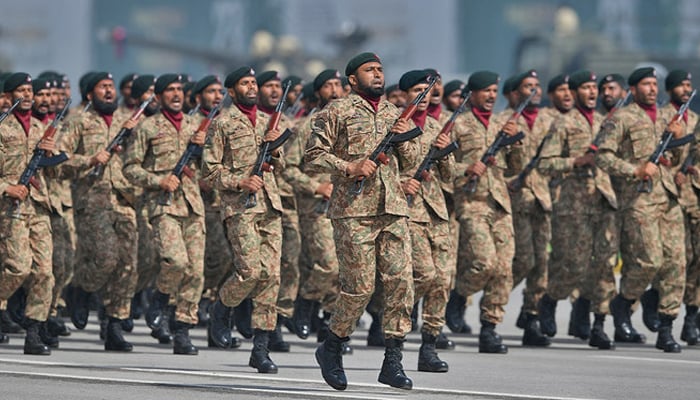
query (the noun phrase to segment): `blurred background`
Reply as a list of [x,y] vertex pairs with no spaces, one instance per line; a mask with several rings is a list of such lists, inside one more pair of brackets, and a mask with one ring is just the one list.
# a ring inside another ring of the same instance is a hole
[[552,0],[363,0],[344,1],[322,0],[135,0],[106,1],[90,0],[24,0],[17,2],[3,2],[0,23],[0,71],[24,71],[35,75],[49,68],[68,74],[76,91],[78,77],[88,70],[109,70],[117,80],[127,72],[150,73],[178,72],[189,74],[195,79],[210,73],[225,75],[239,66],[252,65],[256,70],[277,69],[282,75],[295,74],[309,80],[324,68],[338,68],[342,72],[348,59],[361,51],[374,51],[383,59],[388,85],[395,82],[408,69],[431,67],[439,69],[445,81],[455,78],[466,79],[471,71],[492,69],[504,77],[532,68],[538,69],[544,86],[553,75],[588,67],[600,75],[617,71],[625,76],[640,65],[656,65],[662,78],[671,69],[684,68],[695,74],[700,72],[700,0],[595,0],[572,2]]

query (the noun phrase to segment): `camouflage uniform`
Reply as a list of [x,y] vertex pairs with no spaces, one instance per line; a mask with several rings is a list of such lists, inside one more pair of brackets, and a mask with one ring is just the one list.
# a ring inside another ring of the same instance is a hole
[[74,274],[74,259],[77,243],[76,231],[72,201],[72,197],[69,180],[55,179],[47,179],[48,190],[52,206],[51,220],[53,245],[54,250],[52,260],[55,282],[53,291],[50,315],[57,316],[57,308],[65,305],[61,296],[64,288],[71,282]]
[[330,330],[339,337],[348,337],[353,331],[375,288],[375,278],[377,272],[385,290],[383,327],[386,339],[402,339],[411,329],[410,314],[414,304],[414,292],[410,254],[410,235],[407,222],[408,208],[399,180],[399,166],[410,169],[416,161],[417,151],[415,144],[407,142],[398,145],[388,165],[383,165],[371,176],[364,178],[364,191],[358,195],[353,194],[356,178],[344,175],[349,163],[366,159],[387,133],[399,115],[398,110],[384,99],[380,102],[376,112],[368,102],[353,92],[348,97],[329,103],[315,118],[305,160],[308,169],[313,172],[330,173],[334,189],[330,202],[329,215],[333,224],[335,245],[338,258],[341,290],[331,322]]
[[[685,248],[682,211],[678,202],[678,193],[670,168],[659,165],[659,174],[652,179],[653,186],[651,193],[641,193],[636,189],[640,181],[634,177],[635,168],[647,161],[654,150],[667,123],[659,112],[655,124],[642,108],[635,103],[618,111],[607,128],[596,159],[597,165],[609,174],[617,195],[622,226],[620,247],[623,263],[622,278],[620,282],[620,295],[629,300],[638,299],[652,280],[658,275],[660,284],[658,288],[660,298],[658,312],[673,317],[677,315],[681,304],[685,282]],[[666,153],[673,165],[678,165],[682,149],[674,149]]]
[[483,290],[484,294],[480,303],[480,320],[495,324],[502,322],[510,292],[513,286],[512,263],[515,251],[513,224],[511,213],[511,202],[503,175],[506,168],[504,151],[498,152],[494,165],[488,167],[484,175],[480,177],[475,193],[467,193],[463,189],[469,180],[461,174],[472,164],[477,162],[496,136],[500,126],[492,116],[487,129],[474,115],[471,110],[457,118],[452,133],[461,148],[456,152],[455,199],[455,208],[460,225],[458,267],[456,289],[459,294],[466,297]]
[[123,177],[121,154],[115,154],[105,166],[102,176],[95,178],[89,176],[93,168],[91,158],[106,147],[109,142],[121,129],[122,120],[113,117],[111,126],[93,109],[66,122],[62,128],[62,148],[71,158],[62,166],[74,178],[73,185],[76,225],[78,234],[77,257],[78,261],[75,275],[74,284],[88,292],[100,291],[107,316],[122,319],[129,319],[131,300],[136,289],[137,277],[136,263],[137,245],[136,217],[133,205],[135,200],[133,186]]
[[574,168],[574,159],[584,155],[602,123],[603,117],[595,112],[592,125],[578,109],[573,109],[568,114],[563,114],[552,123],[549,134],[552,135],[543,147],[538,169],[543,173],[558,178],[558,187],[553,202],[552,236],[558,239],[553,244],[548,274],[549,278],[547,294],[555,300],[565,299],[575,288],[579,288],[582,296],[592,301],[592,311],[597,314],[609,314],[608,304],[615,294],[613,270],[617,261],[618,240],[615,218],[617,202],[608,174],[596,168],[592,167],[592,177],[588,177],[583,169]]
[[180,187],[173,192],[171,205],[160,205],[159,200],[164,193],[158,184],[172,171],[188,144],[191,136],[198,127],[190,116],[184,114],[179,131],[163,114],[159,113],[144,120],[130,136],[124,162],[124,174],[133,184],[143,188],[145,204],[155,238],[157,258],[160,268],[156,281],[156,288],[162,293],[170,295],[170,300],[176,302],[175,320],[188,324],[198,323],[197,310],[203,287],[205,235],[204,207],[197,182],[199,171],[193,162],[189,166],[193,174],[192,178],[182,174]]
[[[250,176],[258,155],[260,145],[267,129],[268,116],[261,112],[256,113],[256,126],[234,105],[222,113],[212,125],[212,144],[205,151],[203,160],[208,182],[221,193],[222,211],[226,233],[234,258],[235,271],[223,284],[219,292],[221,303],[232,308],[248,297],[253,299],[252,328],[273,332],[276,326],[277,316],[276,306],[280,285],[280,269],[282,232],[281,219],[282,206],[274,173],[263,174],[264,188],[257,192],[257,205],[251,208],[244,207],[249,193],[238,189],[238,181]],[[281,169],[284,165],[282,158],[273,156],[272,164],[275,169]]]
[[[47,321],[51,304],[54,279],[52,272],[52,257],[53,247],[51,237],[50,209],[51,207],[44,175],[45,171],[41,170],[35,177],[41,188],[29,187],[29,194],[19,207],[20,219],[7,216],[14,203],[5,197],[0,203],[0,261],[3,265],[0,269],[0,301],[6,301],[23,283],[27,292],[25,316],[35,321]],[[29,133],[25,134],[24,129],[14,116],[10,115],[0,126],[0,193],[4,193],[7,186],[16,185],[33,154],[33,150],[43,135],[44,127],[39,120],[31,117]]]

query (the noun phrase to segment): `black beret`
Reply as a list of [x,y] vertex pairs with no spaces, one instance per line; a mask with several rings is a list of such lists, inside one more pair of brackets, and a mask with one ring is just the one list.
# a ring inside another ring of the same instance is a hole
[[128,73],[120,80],[119,87],[120,90],[124,89],[128,83],[133,82],[137,77],[138,79],[138,74],[134,73]]
[[615,73],[611,73],[613,74],[608,74],[602,77],[598,84],[599,91],[600,90],[601,90],[603,85],[608,83],[615,82],[619,84],[622,88],[625,88],[626,83],[624,78],[622,75]]
[[287,84],[288,83],[290,83],[290,88],[292,88],[297,85],[302,83],[302,79],[299,77],[295,75],[290,75],[282,80],[282,84],[283,86]]
[[191,75],[187,73],[180,73],[181,77],[181,81],[184,85],[184,83],[193,82],[193,79]]
[[89,71],[81,76],[79,80],[79,88],[82,100],[83,101],[87,101],[86,95],[87,93],[86,87],[87,83],[91,78],[94,73],[97,73],[94,71]]
[[634,70],[628,78],[628,84],[631,86],[635,86],[643,79],[647,78],[652,77],[656,78],[656,70],[652,67],[644,67]]
[[667,92],[682,84],[683,81],[692,79],[692,75],[688,72],[684,70],[677,69],[671,71],[668,75],[665,80],[665,88]]
[[387,94],[387,95],[395,91],[399,91],[399,85],[397,84],[393,84],[385,88],[385,94]]
[[209,75],[202,78],[193,85],[192,92],[192,96],[196,95],[196,94],[200,93],[209,86],[216,83],[221,84],[221,81],[219,77],[215,75]]
[[171,73],[167,73],[159,76],[156,80],[154,87],[154,92],[157,94],[162,94],[169,85],[173,83],[183,83],[183,76],[180,74]]
[[232,72],[226,77],[224,85],[227,88],[231,88],[241,79],[248,76],[255,77],[255,72],[253,68],[249,66],[245,66],[239,68]]
[[348,85],[349,85],[349,80],[347,76],[343,76],[342,78],[341,76],[341,85],[344,87]]
[[148,91],[150,87],[154,85],[155,81],[155,76],[151,75],[141,75],[133,80],[131,92],[131,97],[138,100],[142,95]]
[[350,59],[346,67],[345,71],[345,75],[348,76],[354,74],[359,67],[364,64],[370,62],[377,62],[381,64],[380,58],[374,53],[368,52],[364,52]]
[[4,81],[13,73],[9,72],[3,72],[5,73],[0,73],[0,93],[5,91],[3,89],[4,85]]
[[63,87],[63,81],[62,76],[58,73],[54,71],[45,71],[38,75],[37,79],[44,79],[50,83],[50,87],[54,88]]
[[281,81],[281,80],[280,76],[278,72],[274,70],[269,70],[256,75],[256,81],[259,87],[270,81],[274,80]]
[[570,89],[575,90],[579,87],[585,83],[591,82],[596,83],[598,77],[592,71],[588,70],[579,70],[572,73],[569,77],[569,85]]
[[511,76],[505,80],[502,89],[502,94],[505,95],[512,93],[513,89],[513,82],[515,78],[515,76]]
[[332,79],[336,79],[340,80],[341,76],[339,71],[335,69],[326,69],[320,73],[316,76],[313,82],[313,87],[315,91],[319,90],[327,81]]
[[49,80],[45,78],[37,78],[32,81],[32,85],[33,91],[36,95],[40,90],[49,89],[52,87],[52,82]]
[[494,84],[498,84],[500,79],[498,74],[490,71],[478,71],[471,74],[468,80],[468,85],[469,90],[473,91],[480,90],[484,89]]
[[465,85],[464,81],[458,80],[453,80],[448,82],[443,86],[444,88],[444,95],[442,96],[446,97],[453,92],[458,90],[462,91],[464,89]]
[[412,70],[407,72],[402,75],[399,81],[399,87],[402,91],[406,91],[417,84],[422,83],[427,83],[427,78],[431,75],[425,70]]
[[569,84],[570,82],[570,76],[565,74],[560,74],[552,78],[548,83],[547,89],[547,93],[553,92],[560,86],[564,84]]
[[425,71],[431,76],[437,77],[441,79],[441,74],[436,69],[430,68],[426,68]]
[[[183,93],[187,94],[189,92],[193,92],[192,91],[196,85],[197,82],[185,82],[183,85]],[[189,93],[191,94],[193,93]]]
[[87,80],[85,85],[86,93],[92,92],[94,88],[100,81],[105,80],[114,80],[111,74],[107,72],[96,72],[91,75],[90,79]]
[[525,72],[519,74],[513,77],[512,88],[513,91],[517,90],[517,89],[525,79],[530,78],[538,78],[538,74],[536,70],[532,69]]
[[30,75],[26,73],[20,72],[16,72],[18,73],[14,73],[5,79],[4,84],[4,92],[11,92],[20,86],[26,84],[32,84],[32,79]]
[[303,97],[304,98],[310,101],[312,101],[316,100],[315,92],[313,88],[313,83],[311,82],[306,84],[305,84],[302,89],[302,93]]

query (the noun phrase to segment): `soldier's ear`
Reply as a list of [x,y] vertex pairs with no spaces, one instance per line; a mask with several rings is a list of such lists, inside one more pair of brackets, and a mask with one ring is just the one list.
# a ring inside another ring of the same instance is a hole
[[88,92],[86,96],[88,100],[88,101],[92,101],[93,98],[92,93],[93,92],[89,92],[89,94]]
[[348,76],[348,82],[349,82],[351,86],[356,86],[358,81],[357,82],[357,77],[353,74]]

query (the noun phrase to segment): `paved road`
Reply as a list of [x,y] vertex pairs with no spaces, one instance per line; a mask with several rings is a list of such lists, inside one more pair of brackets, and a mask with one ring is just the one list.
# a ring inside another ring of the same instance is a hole
[[[521,299],[519,288],[508,307],[506,321],[499,329],[510,349],[508,355],[484,355],[477,353],[477,336],[450,336],[458,344],[455,350],[441,352],[441,357],[450,364],[450,372],[446,374],[418,373],[416,369],[419,333],[409,335],[404,354],[404,365],[407,373],[414,381],[414,390],[409,392],[387,387],[376,382],[383,355],[382,349],[368,349],[362,345],[366,337],[366,330],[359,329],[353,337],[354,355],[345,357],[344,362],[349,381],[348,391],[336,392],[324,384],[313,357],[315,341],[303,341],[290,334],[284,335],[292,344],[292,352],[285,354],[273,353],[272,357],[281,369],[278,375],[261,375],[247,365],[251,342],[246,340],[240,349],[226,351],[206,349],[206,330],[193,330],[194,343],[200,348],[200,356],[174,356],[169,346],[159,345],[149,336],[142,319],[128,339],[136,346],[131,354],[105,353],[97,334],[96,320],[92,320],[86,330],[73,332],[50,357],[26,356],[22,354],[22,335],[12,335],[10,345],[0,345],[0,399],[24,399],[46,397],[53,399],[192,399],[204,397],[208,400],[223,399],[338,399],[626,399],[700,399],[700,345],[693,348],[683,347],[682,354],[665,354],[652,346],[656,335],[645,331],[637,313],[634,320],[636,326],[647,334],[650,343],[643,345],[618,345],[617,351],[601,351],[589,348],[587,344],[564,335],[570,307],[566,301],[560,303],[557,315],[560,331],[552,346],[546,349],[523,348],[520,344],[521,332],[513,325]],[[476,308],[469,308],[467,320],[474,325],[478,318]],[[675,332],[678,339],[681,323],[677,322]],[[608,321],[608,332],[612,334],[612,322]]]

